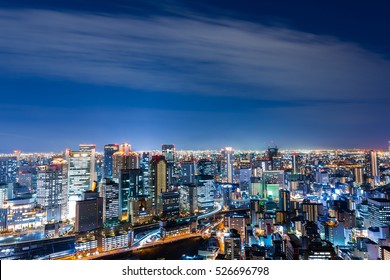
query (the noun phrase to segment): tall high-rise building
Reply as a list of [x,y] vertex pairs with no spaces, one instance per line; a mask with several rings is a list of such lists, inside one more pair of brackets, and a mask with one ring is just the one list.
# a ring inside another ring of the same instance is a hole
[[250,215],[251,223],[252,225],[256,225],[258,224],[258,220],[260,216],[261,211],[260,210],[260,200],[258,199],[251,199],[250,202]]
[[95,151],[94,145],[80,145],[80,151],[72,151],[68,149],[66,151],[66,159],[68,163],[68,199],[69,203],[68,218],[75,218],[75,202],[81,200],[81,196],[84,191],[90,190],[93,184],[96,180],[95,163]]
[[196,165],[197,169],[197,174],[200,175],[214,176],[213,163],[211,159],[200,159],[197,163]]
[[4,207],[5,203],[4,202],[9,199],[8,196],[8,185],[4,184],[0,185],[0,209]]
[[377,152],[373,150],[371,150],[370,153],[370,168],[371,176],[369,176],[375,180],[376,179],[377,179],[379,174],[378,169]]
[[149,152],[143,152],[140,163],[140,168],[143,172],[143,178],[144,194],[146,195],[150,193],[149,187],[150,169],[150,164],[151,156]]
[[279,194],[279,210],[285,212],[290,212],[290,193],[288,190],[284,189],[280,189]]
[[390,200],[381,198],[369,198],[368,201],[368,208],[370,225],[373,227],[390,226]]
[[180,196],[179,192],[175,191],[170,191],[162,193],[161,193],[159,198],[160,202],[159,204],[161,208],[160,208],[158,212],[162,214],[163,217],[171,217],[171,218],[175,217],[179,217],[180,213]]
[[364,183],[364,172],[363,167],[355,167],[353,168],[353,172],[354,180],[355,184],[360,185]]
[[103,178],[112,178],[113,174],[113,156],[118,150],[119,152],[119,145],[117,144],[108,144],[104,146],[104,153],[103,166],[104,164]]
[[65,159],[61,158],[53,158],[51,164],[57,166],[61,169],[62,177],[62,189],[61,200],[62,198],[61,207],[62,207],[61,212],[61,219],[64,220],[68,218],[69,203],[68,196],[69,189],[68,182],[68,163]]
[[214,205],[214,178],[213,176],[203,175],[197,175],[196,177],[196,181],[198,200],[198,208],[201,212],[202,211],[213,209]]
[[143,173],[141,169],[123,169],[120,171],[119,186],[119,212],[118,214],[119,220],[127,220],[128,216],[129,204],[129,198],[135,198],[139,196],[143,191]]
[[191,214],[193,214],[197,212],[198,210],[198,187],[194,184],[188,186],[188,191],[189,209]]
[[150,166],[150,182],[152,202],[153,207],[157,210],[158,199],[161,193],[166,192],[167,190],[167,162],[164,155],[156,155],[152,157],[152,158]]
[[267,153],[269,161],[270,159],[271,165],[271,169],[274,170],[280,170],[281,168],[281,158],[279,154],[279,150],[277,146],[273,146],[275,147],[269,147]]
[[234,167],[233,169],[234,163],[234,152],[232,147],[226,147],[221,150],[221,153],[223,157],[221,165],[221,178],[223,183],[233,183],[233,177]]
[[175,171],[175,146],[172,144],[163,144],[162,147],[162,155],[165,156],[166,162],[167,160],[167,170],[168,180],[168,184],[172,184],[174,183],[173,178]]
[[307,200],[304,200],[301,204],[301,206],[302,212],[306,213],[306,220],[312,222],[317,222],[319,216],[323,214],[323,205],[320,203],[313,203]]
[[0,184],[15,183],[16,183],[17,179],[18,169],[17,163],[18,163],[17,157],[12,156],[10,157],[0,157]]
[[237,230],[233,229],[231,229],[229,234],[226,234],[228,235],[224,237],[224,239],[225,259],[230,260],[241,260],[241,239],[240,235]]
[[123,169],[139,169],[140,161],[139,155],[135,152],[131,150],[131,146],[127,143],[122,143],[119,148],[119,151],[114,153],[113,156],[113,178],[117,180],[118,179],[120,175],[120,171]]
[[63,216],[62,211],[65,209],[62,207],[63,199],[63,171],[61,165],[51,165],[49,166],[39,166],[38,170],[37,179],[37,204],[41,206],[45,210],[46,216],[46,222],[60,221]]
[[298,155],[297,153],[293,153],[292,156],[292,166],[293,174],[297,174],[297,159]]
[[118,220],[119,212],[119,184],[110,179],[106,178],[103,182],[103,193],[104,215],[104,221],[113,221]]
[[193,161],[185,161],[181,163],[181,183],[187,185],[196,183],[195,182],[195,162]]
[[98,192],[90,190],[83,192],[81,200],[76,202],[76,211],[75,232],[84,232],[97,229],[103,227],[103,198],[98,196]]

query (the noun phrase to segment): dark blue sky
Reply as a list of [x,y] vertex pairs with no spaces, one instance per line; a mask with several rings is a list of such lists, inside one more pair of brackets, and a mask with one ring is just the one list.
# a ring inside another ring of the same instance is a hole
[[97,143],[99,151],[105,143],[130,142],[135,150],[160,149],[162,143],[174,143],[178,149],[218,149],[224,146],[232,146],[238,149],[265,149],[271,143],[276,143],[282,148],[385,148],[390,136],[388,125],[390,98],[390,21],[389,17],[390,5],[383,1],[350,4],[339,1],[164,1],[69,1],[0,1],[0,152],[9,152],[16,148],[26,151],[61,151],[67,147],[76,148],[79,143]]

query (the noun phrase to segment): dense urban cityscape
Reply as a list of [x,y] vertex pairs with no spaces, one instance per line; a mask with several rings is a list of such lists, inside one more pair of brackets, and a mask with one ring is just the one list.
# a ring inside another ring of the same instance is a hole
[[[373,272],[381,276],[388,274],[388,264],[380,260],[390,260],[390,138],[387,113],[390,105],[390,1],[340,1],[196,0],[65,0],[0,0],[0,261],[5,264],[0,278],[92,278],[157,277],[161,280],[177,277],[196,278],[270,277],[274,279],[312,277],[321,280],[348,272],[350,278],[370,278]],[[307,265],[304,260],[321,260]]]
[[388,151],[370,150],[281,150],[274,144],[261,151],[240,151],[228,146],[218,151],[180,151],[172,144],[164,144],[159,151],[135,151],[129,143],[106,144],[100,153],[95,144],[82,144],[76,149],[67,149],[60,153],[24,153],[20,150],[0,155],[0,259],[152,259],[217,260],[390,260],[390,140]]

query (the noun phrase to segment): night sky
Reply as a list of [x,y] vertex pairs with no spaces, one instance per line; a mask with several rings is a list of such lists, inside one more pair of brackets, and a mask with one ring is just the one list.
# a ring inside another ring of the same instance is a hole
[[390,138],[389,118],[390,90],[390,5],[383,1],[273,1],[263,0],[232,1],[202,0],[192,1],[166,0],[134,1],[116,0],[106,1],[90,0],[0,1],[0,152],[8,153],[15,149],[26,151],[61,151],[68,147],[76,149],[79,143],[95,143],[101,151],[104,144],[129,142],[135,150],[161,149],[162,143],[174,143],[177,149],[219,149],[226,146],[242,149],[264,150],[272,143],[283,149],[314,148],[364,148],[385,149]]

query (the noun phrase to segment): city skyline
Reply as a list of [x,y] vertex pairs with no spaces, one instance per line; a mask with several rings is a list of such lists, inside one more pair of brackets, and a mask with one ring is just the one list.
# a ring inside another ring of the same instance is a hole
[[238,150],[263,150],[274,143],[283,149],[340,149],[347,148],[387,150],[387,142],[390,138],[385,117],[389,102],[390,44],[388,3],[377,1],[375,5],[315,3],[304,1],[299,5],[285,1],[270,3],[266,1],[248,1],[238,4],[233,1],[158,1],[82,1],[17,1],[0,1],[0,90],[3,94],[0,109],[0,153],[8,153],[16,149],[28,152],[41,151],[61,151],[68,147],[76,147],[80,143],[95,143],[99,147],[112,142],[130,142],[136,150],[160,149],[162,143],[175,143],[178,148],[188,150],[220,149],[225,146],[231,146]]

